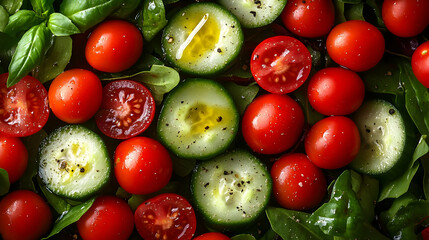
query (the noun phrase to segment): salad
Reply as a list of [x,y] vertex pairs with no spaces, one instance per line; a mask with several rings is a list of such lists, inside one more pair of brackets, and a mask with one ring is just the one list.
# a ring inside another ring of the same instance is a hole
[[184,239],[211,240],[348,239],[429,239],[429,14],[429,0],[271,0],[247,1],[135,0],[0,0],[0,235],[2,239]]

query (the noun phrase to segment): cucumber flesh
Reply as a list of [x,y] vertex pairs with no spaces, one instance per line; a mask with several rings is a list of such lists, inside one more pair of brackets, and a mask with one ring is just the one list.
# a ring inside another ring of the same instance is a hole
[[46,187],[55,194],[71,199],[79,200],[87,198],[91,196],[101,189],[109,180],[111,168],[111,164],[107,150],[105,145],[99,136],[85,127],[78,125],[68,125],[54,131],[43,141],[39,150],[39,175]]

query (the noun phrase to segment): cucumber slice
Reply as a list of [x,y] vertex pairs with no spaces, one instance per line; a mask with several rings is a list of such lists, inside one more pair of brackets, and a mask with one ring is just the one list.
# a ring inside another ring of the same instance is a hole
[[242,26],[246,28],[255,28],[264,26],[270,24],[279,17],[283,10],[286,4],[287,0],[219,0],[219,3],[233,13],[239,20]]
[[240,149],[232,152],[226,153],[211,160],[200,162],[192,176],[191,184],[191,188],[195,206],[210,227],[221,230],[236,230],[247,226],[257,220],[263,213],[269,202],[272,188],[272,180],[268,171],[265,165],[249,152]]
[[162,46],[163,50],[168,61],[185,72],[197,75],[212,75],[224,70],[238,55],[241,49],[243,42],[243,33],[239,22],[235,16],[217,4],[213,3],[194,3],[182,9],[177,13],[173,17],[163,31]]
[[365,101],[362,105],[354,114],[353,118],[359,130],[361,137],[361,146],[358,155],[351,163],[351,167],[362,173],[380,177],[387,177],[391,178],[401,173],[411,159],[413,152],[413,139],[412,134],[398,109],[388,101],[377,99],[374,99]]
[[78,125],[67,125],[56,130],[42,141],[39,151],[39,175],[46,187],[55,194],[69,199],[78,200],[87,198],[99,191],[109,180],[111,169],[111,164],[105,144],[97,134],[82,126]]
[[181,83],[167,95],[160,113],[158,121],[157,129],[160,139],[166,147],[178,156],[184,158],[203,159],[207,159],[219,154],[226,150],[232,142],[237,134],[239,122],[239,114],[232,98],[223,86],[215,81],[207,79],[196,78],[194,79],[188,79]]

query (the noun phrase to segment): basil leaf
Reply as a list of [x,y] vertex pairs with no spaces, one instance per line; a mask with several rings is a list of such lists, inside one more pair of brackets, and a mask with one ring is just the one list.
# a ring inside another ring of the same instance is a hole
[[140,73],[148,71],[152,66],[153,65],[163,65],[163,62],[157,58],[150,54],[144,53],[143,53],[141,58],[140,58],[136,64],[135,64],[129,69],[119,73],[98,73],[99,78],[102,80],[115,80],[131,78],[140,74]]
[[173,169],[174,173],[181,177],[184,177],[188,175],[192,172],[196,165],[196,160],[194,159],[184,159],[180,158],[175,155],[172,155],[171,157],[173,164]]
[[41,190],[43,194],[47,200],[50,206],[59,214],[61,214],[70,210],[72,206],[64,199],[54,194],[49,190],[46,187],[39,178],[38,180],[39,184]]
[[275,240],[277,239],[277,235],[271,228],[267,230],[264,234],[262,238],[259,239],[261,240]]
[[177,86],[180,81],[180,77],[178,72],[172,68],[161,65],[153,65],[149,71],[142,72],[131,79],[138,81],[142,83],[149,88],[156,102],[159,104],[162,102],[164,94],[170,92],[173,88]]
[[119,8],[114,12],[112,13],[110,17],[115,18],[125,19],[130,18],[131,15],[135,12],[136,12],[141,2],[142,1],[130,0],[124,0],[124,1],[120,8]]
[[4,7],[0,5],[0,32],[3,32],[5,28],[8,23],[9,19],[9,14]]
[[181,1],[179,0],[164,0],[162,1],[166,4],[170,4],[175,3]]
[[385,27],[384,22],[382,18],[381,7],[382,1],[380,0],[366,0],[366,4],[373,10],[377,20],[377,25],[380,27]]
[[40,63],[47,50],[51,44],[51,34],[48,28],[47,28],[44,23],[33,27],[26,32],[18,43],[16,50],[12,57],[11,62],[9,66],[9,74],[7,82],[8,87],[12,86],[29,73],[34,68]]
[[354,4],[347,8],[344,13],[346,17],[346,19],[351,20],[361,20],[365,21],[365,19],[363,15],[364,5],[363,3],[358,3],[360,4]]
[[42,239],[43,240],[48,239],[53,236],[57,234],[63,229],[68,226],[78,221],[92,205],[94,203],[95,199],[93,198],[91,199],[78,205],[71,207],[69,211],[67,211],[63,212],[61,216],[55,221],[53,228],[48,236]]
[[240,234],[236,235],[232,237],[231,236],[231,240],[256,240],[255,237],[249,234]]
[[54,10],[53,4],[54,0],[30,0],[31,4],[33,7],[33,9],[37,14],[42,15],[48,16],[55,11]]
[[54,37],[53,44],[49,49],[44,58],[41,64],[33,70],[33,76],[41,82],[44,83],[53,79],[61,73],[62,73],[69,62],[71,58],[72,54],[72,41],[71,37],[67,36],[62,36],[60,37]]
[[167,22],[165,15],[165,9],[162,0],[144,0],[142,9],[138,23],[142,30],[144,38],[148,41],[151,41],[159,31],[160,31],[166,26]]
[[4,32],[10,34],[11,36],[18,37],[18,38],[25,32],[32,27],[41,23],[44,21],[44,18],[37,15],[34,11],[28,10],[20,10],[14,14],[9,17],[9,21],[4,30]]
[[102,21],[113,12],[122,4],[124,0],[64,0],[60,6],[60,12],[66,16],[83,32],[94,26]]
[[9,178],[8,175],[7,171],[1,168],[0,169],[0,196],[7,194],[9,190],[10,186]]
[[18,41],[17,39],[13,37],[8,34],[1,32],[0,33],[0,61],[1,65],[7,69],[9,65],[11,59],[15,51]]
[[241,115],[243,115],[245,110],[250,103],[251,103],[258,93],[259,92],[259,88],[257,84],[249,84],[248,86],[244,86],[236,84],[232,82],[226,82],[224,85],[229,93],[230,93],[237,107],[240,114]]
[[325,116],[315,110],[314,109],[311,105],[307,96],[308,82],[310,81],[306,81],[302,86],[292,93],[292,94],[300,105],[304,113],[306,120],[306,122],[310,124],[310,125],[314,125],[317,122],[325,117]]
[[49,16],[48,27],[55,36],[67,36],[80,33],[80,31],[73,23],[69,18],[60,13],[53,13]]
[[8,11],[9,15],[12,15],[18,11],[21,7],[23,3],[23,0],[0,0],[0,5],[1,5]]

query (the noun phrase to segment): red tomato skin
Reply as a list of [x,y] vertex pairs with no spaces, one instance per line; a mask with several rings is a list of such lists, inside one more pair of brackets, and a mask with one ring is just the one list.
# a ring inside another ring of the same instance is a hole
[[49,117],[48,93],[44,86],[36,79],[31,76],[26,76],[17,83],[9,88],[6,87],[8,73],[0,74],[0,134],[9,137],[25,137],[34,134],[44,127]]
[[0,136],[0,167],[8,172],[9,182],[12,183],[16,182],[24,173],[27,167],[28,161],[28,152],[25,146],[19,138],[12,138]]
[[392,33],[397,36],[402,37],[412,37],[417,35],[421,33],[428,26],[429,22],[429,17],[428,13],[429,5],[429,0],[385,0],[382,5],[382,18],[387,29]]
[[263,154],[275,154],[283,152],[291,148],[298,140],[302,134],[305,120],[303,112],[299,104],[287,95],[273,94],[266,94],[258,97],[247,107],[242,120],[242,130],[243,136],[246,142],[255,152]]
[[328,68],[320,70],[310,79],[307,92],[309,101],[312,107],[317,111],[325,115],[347,115],[357,110],[363,102],[365,94],[365,86],[358,74],[350,70],[338,67]]
[[192,239],[196,229],[196,218],[194,210],[191,204],[182,196],[172,193],[165,193],[156,196],[142,203],[136,210],[134,214],[136,228],[140,236],[147,240],[159,240],[166,236],[166,239],[188,240]]
[[250,62],[250,67],[253,77],[260,87],[271,93],[282,94],[290,93],[300,87],[305,81],[309,75],[311,68],[311,55],[309,51],[302,42],[292,37],[286,36],[274,36],[266,39],[257,45],[252,54]]
[[368,70],[375,66],[380,61],[383,56],[385,47],[385,41],[383,36],[377,28],[368,22],[360,20],[349,20],[351,21],[344,22],[335,26],[328,35],[326,45],[329,56],[338,64],[348,68],[353,71],[359,72]]
[[429,227],[426,227],[421,233],[422,239],[425,240],[429,240]]
[[286,5],[281,15],[282,22],[288,30],[297,35],[302,37],[311,38],[321,37],[327,35],[334,24],[335,18],[335,11],[334,6],[332,0],[309,0],[305,1],[299,0],[289,0]]
[[146,137],[134,137],[120,143],[117,147],[114,155],[115,163],[114,170],[116,178],[120,186],[129,193],[136,194],[146,194],[153,193],[163,188],[169,181],[172,175],[172,161],[168,152],[164,146],[156,140]]
[[93,72],[82,69],[71,69],[62,73],[54,79],[49,88],[48,94],[50,107],[55,116],[64,122],[74,124],[86,122],[95,115],[101,104],[102,100],[102,85],[100,79]]
[[342,116],[332,116],[323,119],[314,124],[308,133],[305,140],[305,150],[310,160],[318,167],[324,169],[337,169],[347,165],[357,156],[360,146],[360,137],[358,129],[355,123],[349,118]]
[[44,200],[44,199],[35,193],[27,190],[17,190],[6,195],[0,202],[0,234],[3,240],[36,240],[41,238],[49,231],[53,221],[53,217],[50,209],[48,205]]
[[113,73],[123,71],[131,67],[139,58],[142,52],[143,46],[143,38],[141,33],[137,27],[127,21],[121,20],[110,20],[102,23],[96,27],[89,37],[85,49],[85,55],[88,63],[94,68],[100,71]]
[[295,210],[308,210],[317,206],[323,199],[326,194],[327,185],[324,173],[308,159],[307,155],[300,153],[291,153],[283,156],[274,162],[270,172],[273,179],[273,191],[276,201],[284,208]]
[[231,239],[227,236],[221,233],[217,232],[208,232],[210,233],[205,233],[194,238],[194,240],[229,240]]
[[427,41],[420,45],[414,52],[412,56],[411,65],[412,63],[412,69],[414,74],[419,81],[421,83],[427,88],[429,88],[429,41]]
[[77,222],[77,226],[79,233],[83,240],[97,240],[102,239],[109,240],[107,239],[116,240],[128,240],[132,233],[134,228],[134,214],[126,201],[114,196],[101,196],[96,199],[91,207]]

